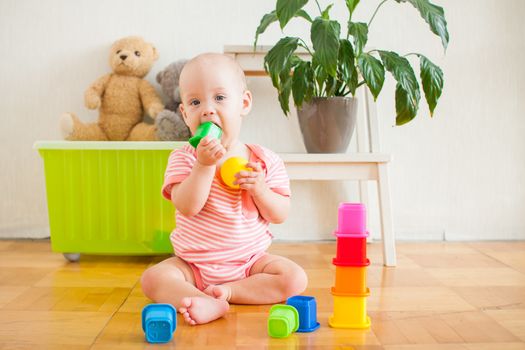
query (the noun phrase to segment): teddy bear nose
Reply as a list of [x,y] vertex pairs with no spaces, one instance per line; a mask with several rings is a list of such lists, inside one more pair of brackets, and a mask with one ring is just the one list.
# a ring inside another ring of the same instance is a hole
[[123,60],[125,60],[127,57],[127,55],[120,55],[119,57]]

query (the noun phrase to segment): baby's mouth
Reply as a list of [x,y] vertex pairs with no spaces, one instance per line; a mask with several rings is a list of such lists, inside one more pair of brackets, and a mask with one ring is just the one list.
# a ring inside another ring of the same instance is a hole
[[220,122],[212,120],[207,121],[210,122],[214,124],[218,127],[222,129],[222,127],[220,123]]

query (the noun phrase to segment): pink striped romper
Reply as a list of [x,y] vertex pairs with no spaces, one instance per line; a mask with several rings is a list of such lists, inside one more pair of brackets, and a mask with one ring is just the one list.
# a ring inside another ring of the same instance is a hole
[[[268,228],[269,224],[259,213],[251,197],[245,190],[227,188],[220,177],[218,168],[206,203],[199,213],[192,217],[187,217],[176,210],[176,227],[170,237],[175,254],[187,262],[192,268],[198,288],[202,290],[212,284],[220,284],[245,278],[248,276],[251,266],[264,255],[273,237]],[[258,145],[246,144],[251,151],[250,162],[261,162],[267,185],[275,192],[285,196],[290,196],[289,180],[282,160],[273,151]],[[171,201],[171,189],[173,185],[181,182],[189,175],[196,160],[196,150],[187,144],[181,149],[174,150],[170,155],[164,179],[162,195]]]

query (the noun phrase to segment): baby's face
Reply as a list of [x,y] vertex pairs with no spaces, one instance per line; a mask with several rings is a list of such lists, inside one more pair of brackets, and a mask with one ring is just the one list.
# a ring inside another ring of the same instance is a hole
[[242,117],[250,111],[251,105],[251,93],[243,89],[243,85],[238,73],[230,63],[221,59],[216,61],[197,62],[185,67],[181,75],[180,82],[181,97],[182,101],[180,108],[186,123],[193,134],[201,123],[211,121],[218,125],[223,131],[221,143],[228,150],[230,146],[236,143],[240,132]]

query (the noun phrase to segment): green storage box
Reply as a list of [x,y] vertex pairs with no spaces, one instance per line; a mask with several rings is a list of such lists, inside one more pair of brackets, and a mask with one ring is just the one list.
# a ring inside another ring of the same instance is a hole
[[175,227],[175,211],[173,205],[160,194],[169,153],[176,148],[181,148],[187,142],[92,142],[70,141],[41,141],[34,144],[34,148],[38,150],[44,161],[51,242],[53,251],[63,253],[69,260],[77,260],[80,253],[118,255],[147,255],[172,253],[169,235]]

